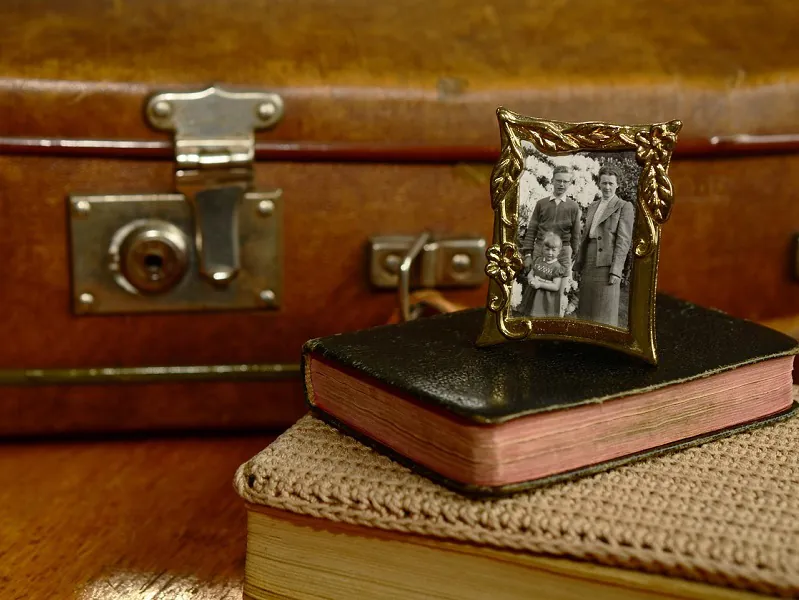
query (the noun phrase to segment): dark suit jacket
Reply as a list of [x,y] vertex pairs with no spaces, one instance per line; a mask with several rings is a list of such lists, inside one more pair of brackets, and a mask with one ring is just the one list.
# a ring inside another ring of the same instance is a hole
[[[634,205],[615,196],[610,200],[596,228],[597,238],[597,246],[596,265],[600,267],[610,267],[610,273],[622,277],[626,257],[631,245],[635,211]],[[584,264],[593,220],[600,202],[596,201],[588,207],[585,225],[583,229],[575,263],[575,270],[579,272]]]
[[580,231],[580,206],[571,198],[564,198],[559,209],[552,203],[553,197],[549,196],[538,201],[529,220],[527,230],[521,242],[521,248],[522,254],[532,254],[536,244],[541,241],[548,230],[558,234],[565,245],[567,244],[573,247],[578,243]]

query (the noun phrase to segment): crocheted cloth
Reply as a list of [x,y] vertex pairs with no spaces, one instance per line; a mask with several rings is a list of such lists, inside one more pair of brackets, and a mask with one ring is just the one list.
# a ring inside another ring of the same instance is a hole
[[465,498],[412,472],[308,415],[237,471],[235,484],[240,495],[249,502],[345,523],[556,556],[572,557],[602,564],[645,571],[766,593],[799,596],[799,418],[590,477],[504,498],[481,500]]

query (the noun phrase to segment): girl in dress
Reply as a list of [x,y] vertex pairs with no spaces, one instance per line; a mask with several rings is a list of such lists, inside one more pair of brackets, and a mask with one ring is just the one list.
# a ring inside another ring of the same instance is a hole
[[528,281],[530,286],[525,292],[522,302],[526,313],[533,317],[559,317],[559,296],[562,279],[566,276],[566,270],[558,260],[562,245],[562,240],[558,235],[552,232],[547,232],[542,241],[542,256],[536,258],[528,275]]

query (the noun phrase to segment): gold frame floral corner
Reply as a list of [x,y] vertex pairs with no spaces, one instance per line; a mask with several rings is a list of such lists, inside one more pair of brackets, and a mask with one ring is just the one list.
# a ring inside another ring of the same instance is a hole
[[[524,116],[500,107],[497,111],[502,149],[491,176],[491,199],[495,217],[493,243],[485,252],[488,260],[485,271],[489,278],[487,308],[482,331],[477,341],[480,347],[514,340],[537,339],[557,339],[597,344],[638,357],[657,365],[655,319],[655,303],[661,226],[669,219],[673,201],[673,192],[668,173],[672,152],[682,125],[678,120],[655,124],[626,126],[598,122],[572,123],[544,120]],[[510,299],[513,280],[524,264],[516,242],[519,229],[518,214],[518,188],[524,165],[523,142],[527,142],[544,155],[557,156],[587,151],[633,151],[641,172],[637,185],[636,215],[632,238],[633,260],[627,329],[577,319],[512,316]]]

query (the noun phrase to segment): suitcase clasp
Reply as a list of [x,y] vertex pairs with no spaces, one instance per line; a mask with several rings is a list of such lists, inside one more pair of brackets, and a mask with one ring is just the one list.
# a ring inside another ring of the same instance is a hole
[[282,189],[254,189],[255,130],[274,126],[283,116],[283,102],[278,94],[258,91],[232,92],[214,86],[200,91],[172,91],[154,94],[145,102],[144,116],[153,128],[174,132],[174,189],[168,193],[69,195],[73,308],[77,314],[100,314],[198,310],[275,309],[281,307],[283,263],[282,244]]
[[146,115],[151,125],[157,129],[174,130],[176,159],[175,180],[177,190],[184,194],[192,209],[195,241],[198,254],[200,274],[216,285],[224,286],[237,276],[239,269],[238,212],[242,199],[253,188],[254,130],[275,126],[283,115],[283,103],[279,95],[265,92],[230,92],[214,86],[198,92],[168,92],[155,95],[147,102]]
[[377,288],[397,288],[400,319],[407,321],[415,318],[410,291],[412,287],[425,289],[480,286],[485,282],[486,240],[478,236],[446,237],[435,236],[428,230],[416,236],[379,236],[371,238],[369,243],[370,257],[369,262],[370,282]]

